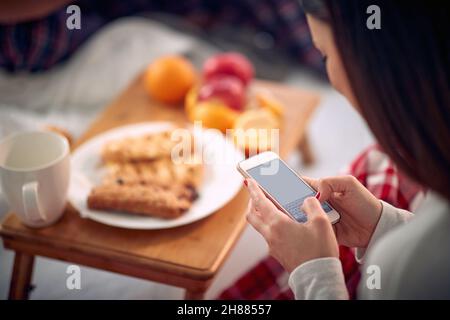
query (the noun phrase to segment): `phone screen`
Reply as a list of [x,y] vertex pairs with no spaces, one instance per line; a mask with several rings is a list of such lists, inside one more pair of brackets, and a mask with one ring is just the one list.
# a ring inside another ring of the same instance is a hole
[[[275,159],[250,169],[246,172],[254,179],[288,212],[299,222],[306,222],[307,220],[306,216],[300,209],[305,199],[312,196],[315,196],[316,192],[304,182],[282,161]],[[327,213],[333,210],[326,202],[322,203],[322,207],[326,213]]]

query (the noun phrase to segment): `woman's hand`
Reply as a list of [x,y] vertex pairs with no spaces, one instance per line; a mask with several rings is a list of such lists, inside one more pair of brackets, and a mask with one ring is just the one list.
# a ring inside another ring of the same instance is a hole
[[307,261],[318,258],[327,257],[339,257],[339,250],[335,235],[331,224],[317,199],[313,198],[309,198],[305,200],[302,208],[308,217],[308,221],[303,224],[294,221],[276,207],[265,195],[253,179],[246,179],[251,198],[249,205],[249,211],[247,215],[247,220],[267,241],[271,255],[278,260],[289,273],[298,266]]
[[334,225],[335,230],[338,243],[350,247],[366,248],[375,229],[381,215],[382,205],[380,201],[374,196],[354,177],[350,176],[342,176],[326,178],[318,180],[302,177],[305,181],[318,191],[318,198],[321,202],[326,201],[330,203],[341,215],[340,221]]

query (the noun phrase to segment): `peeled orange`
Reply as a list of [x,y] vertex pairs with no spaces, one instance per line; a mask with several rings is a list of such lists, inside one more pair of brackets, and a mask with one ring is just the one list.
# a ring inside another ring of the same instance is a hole
[[254,109],[243,112],[236,120],[234,127],[233,138],[235,145],[244,150],[247,156],[249,156],[264,151],[271,150],[277,147],[279,136],[280,121],[273,113],[265,109]]
[[263,109],[251,109],[253,110],[248,110],[239,115],[239,116],[236,120],[234,128],[247,129],[255,128],[256,129],[272,129],[279,128],[280,122],[278,118],[271,112],[267,110]]
[[197,86],[193,86],[188,92],[186,95],[184,104],[185,108],[185,111],[187,116],[190,121],[194,121],[192,118],[192,111],[195,107],[197,105],[198,97],[198,88]]
[[144,83],[147,90],[151,97],[160,102],[167,103],[178,103],[182,101],[191,87],[196,83],[196,73],[194,67],[188,60],[181,56],[165,56],[154,61],[147,69],[145,74]]
[[268,110],[281,119],[284,115],[284,107],[276,98],[271,95],[267,93],[258,93],[254,96],[259,106],[263,108]]
[[196,104],[190,111],[188,116],[191,121],[201,121],[203,126],[210,128],[214,128],[219,130],[225,133],[227,129],[233,128],[236,119],[238,115],[238,113],[230,108],[221,101],[219,100],[209,100]]

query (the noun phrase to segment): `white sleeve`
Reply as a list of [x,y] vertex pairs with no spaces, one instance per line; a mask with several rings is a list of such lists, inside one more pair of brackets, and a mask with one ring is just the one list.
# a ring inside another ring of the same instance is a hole
[[289,278],[289,286],[293,291],[297,300],[329,300],[348,299],[348,294],[340,260],[336,258],[328,257],[330,258],[322,258],[311,260],[302,264],[292,271]]
[[382,205],[382,212],[379,221],[371,238],[367,247],[368,248],[356,248],[355,253],[355,257],[358,262],[362,264],[366,251],[367,251],[386,233],[396,227],[405,223],[414,216],[411,212],[397,208],[384,201],[381,201]]
[[[344,277],[340,260],[336,258],[321,258],[308,261],[300,265],[290,274],[289,281],[289,285],[293,291],[296,299],[348,299],[348,293],[345,284]],[[375,242],[387,232],[396,227],[405,223],[414,216],[413,214],[405,210],[399,209],[383,201],[381,201],[383,207],[380,219],[371,238],[367,249],[357,248],[356,257],[359,263],[364,257],[366,250],[369,250]]]

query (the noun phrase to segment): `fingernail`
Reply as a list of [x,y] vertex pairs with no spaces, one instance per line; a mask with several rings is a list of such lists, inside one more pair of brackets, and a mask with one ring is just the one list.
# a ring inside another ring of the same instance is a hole
[[317,198],[315,199],[319,199],[320,197],[320,192],[318,192],[315,197]]
[[248,184],[247,179],[244,179],[244,185],[247,186],[248,186]]

